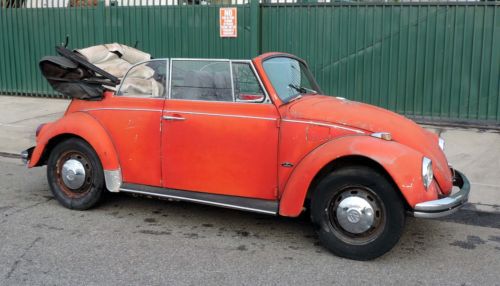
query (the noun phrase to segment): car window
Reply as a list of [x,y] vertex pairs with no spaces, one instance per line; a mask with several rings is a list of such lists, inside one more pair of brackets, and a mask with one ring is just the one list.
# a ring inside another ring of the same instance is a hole
[[130,96],[134,97],[157,98],[165,97],[166,93],[167,71],[167,60],[154,60],[136,65],[129,69],[129,70],[122,81],[119,91],[117,93],[118,96]]
[[172,60],[171,91],[171,99],[197,100],[216,101],[233,101],[233,97],[231,81],[230,66],[229,61],[197,60]]
[[265,98],[264,93],[254,72],[252,68],[249,63],[243,63],[234,62],[232,65],[235,98],[237,101],[262,102]]

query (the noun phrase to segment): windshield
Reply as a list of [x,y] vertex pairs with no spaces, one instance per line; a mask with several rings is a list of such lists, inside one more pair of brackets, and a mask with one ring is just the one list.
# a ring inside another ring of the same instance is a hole
[[299,60],[287,57],[275,57],[264,61],[263,66],[266,73],[273,86],[281,100],[286,103],[305,94],[315,94],[319,92],[319,88],[316,84],[310,73],[304,63],[300,62]]

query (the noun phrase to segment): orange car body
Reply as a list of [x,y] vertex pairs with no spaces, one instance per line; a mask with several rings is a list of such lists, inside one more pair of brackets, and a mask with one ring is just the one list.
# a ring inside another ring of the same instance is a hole
[[[108,90],[103,99],[99,101],[72,100],[62,119],[43,125],[36,139],[36,146],[29,160],[29,168],[44,164],[44,154],[61,138],[76,136],[85,140],[95,149],[104,170],[117,173],[120,181],[106,184],[110,191],[119,191],[122,184],[126,183],[178,190],[251,198],[277,202],[279,215],[297,217],[303,209],[308,192],[314,187],[315,179],[327,168],[335,163],[352,159],[380,166],[394,182],[410,210],[420,203],[436,200],[450,194],[453,184],[453,175],[446,158],[438,143],[438,136],[397,114],[374,106],[334,97],[319,95],[310,95],[286,104],[280,100],[263,67],[265,59],[276,55],[289,56],[285,54],[268,53],[253,59],[253,64],[271,102],[267,104],[258,103],[194,101],[171,99],[121,97]],[[433,161],[434,180],[428,188],[424,187],[421,174],[422,159],[425,155]],[[379,138],[372,135],[379,132],[389,133],[391,138]],[[165,116],[182,118],[183,120],[163,120]]]

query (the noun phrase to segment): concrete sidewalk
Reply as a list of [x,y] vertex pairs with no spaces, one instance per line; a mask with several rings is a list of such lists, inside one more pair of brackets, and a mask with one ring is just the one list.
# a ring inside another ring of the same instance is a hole
[[[491,212],[500,212],[500,131],[487,131],[474,129],[440,128],[424,126],[428,129],[440,134],[446,141],[445,151],[451,164],[457,169],[467,175],[472,185],[469,208]],[[35,144],[35,131],[37,126],[42,123],[52,121],[61,117],[70,101],[61,99],[36,98],[30,97],[0,96],[0,154],[7,156],[11,154],[18,154],[23,150]]]

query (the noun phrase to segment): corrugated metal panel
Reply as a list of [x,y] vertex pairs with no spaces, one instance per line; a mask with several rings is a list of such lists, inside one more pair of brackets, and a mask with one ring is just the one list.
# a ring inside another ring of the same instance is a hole
[[150,53],[155,57],[204,57],[249,58],[257,52],[251,51],[250,40],[250,5],[238,6],[238,39],[219,38],[219,5],[203,6],[194,5],[178,6],[133,6],[135,0],[128,0],[130,5],[105,7],[104,5],[89,7],[49,8],[0,8],[0,94],[54,96],[54,92],[43,78],[38,68],[38,62],[41,57],[55,54],[55,46],[65,40],[67,34],[69,38],[69,48],[76,48],[111,42],[118,42],[132,46],[138,43],[138,48]]
[[110,42],[118,42],[133,46],[138,41],[138,47],[158,57],[202,57],[247,58],[254,56],[258,51],[281,51],[293,53],[307,60],[326,93],[375,104],[413,117],[455,120],[474,120],[481,123],[500,123],[500,2],[462,2],[385,4],[381,3],[360,3],[264,4],[260,6],[238,5],[238,39],[220,39],[218,28],[218,5],[157,6],[139,6],[140,0],[122,0],[120,6],[93,6],[96,0],[68,0],[74,7],[56,8],[62,0],[48,0],[48,8],[0,8],[0,93],[8,94],[53,96],[54,92],[40,75],[37,64],[41,56],[54,54],[54,46],[70,36],[70,47],[81,47]]
[[500,122],[500,7],[498,2],[449,3],[421,3],[391,4],[371,3],[348,4],[342,3],[307,5],[264,5],[262,16],[262,51],[283,51],[295,54],[307,60],[322,87],[327,93],[377,105],[417,118],[440,118],[456,120],[473,120],[496,123]]

